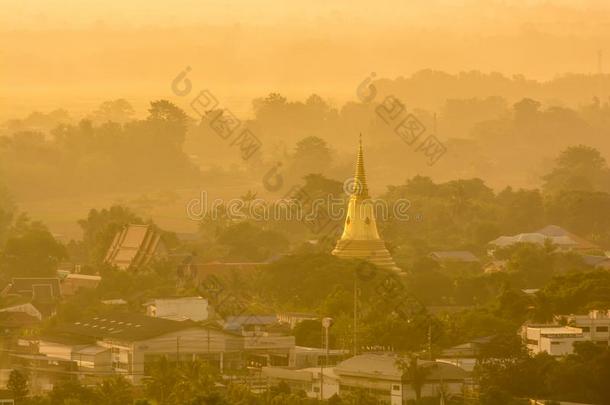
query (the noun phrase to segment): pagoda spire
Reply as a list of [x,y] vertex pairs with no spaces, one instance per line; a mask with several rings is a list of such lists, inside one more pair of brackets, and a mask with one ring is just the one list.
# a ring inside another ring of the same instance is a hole
[[354,189],[353,194],[362,198],[368,198],[369,195],[365,172],[362,142],[362,136],[360,133],[359,142],[359,149],[358,153],[357,158],[356,170],[354,178]]
[[397,271],[401,271],[394,262],[392,257],[378,233],[375,217],[375,207],[370,199],[365,174],[361,135],[359,145],[353,188],[348,203],[344,228],[341,237],[337,242],[332,254],[340,258],[365,260],[379,267]]

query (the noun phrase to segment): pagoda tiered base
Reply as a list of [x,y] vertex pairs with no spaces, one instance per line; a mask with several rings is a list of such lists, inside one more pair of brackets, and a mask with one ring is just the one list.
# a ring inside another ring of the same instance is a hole
[[384,241],[380,239],[374,240],[357,240],[341,239],[338,240],[335,248],[332,252],[332,254],[338,257],[346,259],[358,259],[365,260],[377,266],[377,267],[396,271],[400,271],[386,247]]

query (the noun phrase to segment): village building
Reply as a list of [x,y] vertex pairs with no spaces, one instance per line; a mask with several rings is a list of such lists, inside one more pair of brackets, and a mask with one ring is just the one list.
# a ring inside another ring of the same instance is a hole
[[610,339],[610,310],[591,310],[588,314],[580,315],[571,315],[557,317],[565,322],[570,326],[581,329],[583,336],[587,339],[601,346],[608,346]]
[[492,256],[495,249],[507,247],[519,243],[530,243],[539,245],[543,245],[548,242],[552,243],[561,251],[574,251],[579,253],[583,253],[600,249],[598,246],[556,225],[549,225],[536,231],[528,233],[522,233],[511,236],[501,236],[487,243],[490,247],[488,253]]
[[429,254],[429,257],[436,261],[440,263],[479,263],[480,261],[474,254],[468,251],[434,251]]
[[47,319],[55,314],[57,305],[62,296],[59,278],[23,278],[13,278],[0,293],[0,296],[16,301],[16,305],[30,303],[43,318]]
[[582,329],[569,326],[563,326],[555,324],[525,324],[521,330],[521,335],[523,340],[531,354],[534,355],[545,352],[552,356],[565,356],[573,353],[574,343],[579,342],[583,342],[588,340],[584,335]]
[[[273,382],[285,381],[291,388],[304,390],[309,398],[328,399],[336,394],[341,395],[351,391],[363,390],[374,396],[381,403],[387,403],[393,405],[401,405],[407,401],[415,398],[415,393],[408,380],[403,379],[403,372],[397,364],[401,357],[394,354],[363,354],[346,359],[335,366],[327,368],[313,367],[295,370],[263,368],[262,373]],[[454,395],[461,395],[465,384],[469,376],[468,372],[452,364],[441,362],[418,360],[418,366],[429,369],[422,389],[422,396],[432,396],[437,397],[442,394],[447,398]]]
[[148,316],[179,321],[189,320],[196,321],[205,321],[209,319],[210,315],[210,310],[207,299],[198,296],[195,297],[161,298],[153,299],[144,304]]
[[241,336],[243,339],[244,358],[247,365],[255,367],[270,366],[286,367],[295,365],[295,337],[290,334],[290,330],[287,326],[279,324],[275,315],[240,315],[227,317],[223,323],[223,330]]
[[61,280],[61,287],[62,295],[67,296],[71,296],[76,294],[79,290],[83,289],[94,289],[98,286],[101,281],[101,277],[96,275],[91,275],[76,273],[71,273],[64,276]]

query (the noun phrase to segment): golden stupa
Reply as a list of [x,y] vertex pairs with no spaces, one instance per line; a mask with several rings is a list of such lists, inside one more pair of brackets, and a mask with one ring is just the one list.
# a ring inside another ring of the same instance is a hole
[[386,247],[384,242],[379,236],[376,224],[374,205],[369,196],[365,173],[362,143],[361,138],[357,159],[356,171],[353,181],[343,233],[331,254],[341,258],[362,259],[370,262],[381,268],[400,271]]

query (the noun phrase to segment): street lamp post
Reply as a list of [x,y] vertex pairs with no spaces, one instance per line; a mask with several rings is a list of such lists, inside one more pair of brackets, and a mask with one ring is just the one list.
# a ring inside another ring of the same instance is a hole
[[333,319],[329,317],[322,318],[322,325],[325,331],[324,335],[325,357],[324,362],[319,362],[321,363],[320,382],[320,400],[324,400],[323,392],[324,378],[324,366],[329,364],[329,329],[333,323]]

